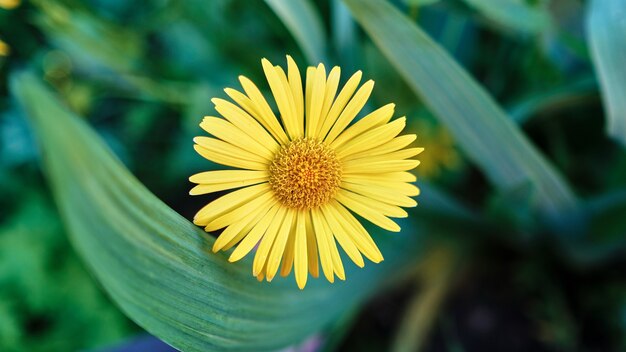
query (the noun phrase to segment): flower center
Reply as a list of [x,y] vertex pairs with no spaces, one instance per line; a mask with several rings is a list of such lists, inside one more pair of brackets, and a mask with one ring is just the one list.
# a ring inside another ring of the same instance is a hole
[[278,200],[287,207],[299,209],[311,209],[326,203],[334,196],[340,185],[342,171],[340,163],[336,156],[334,151],[316,139],[304,138],[297,139],[282,147],[276,155],[269,168],[269,182]]

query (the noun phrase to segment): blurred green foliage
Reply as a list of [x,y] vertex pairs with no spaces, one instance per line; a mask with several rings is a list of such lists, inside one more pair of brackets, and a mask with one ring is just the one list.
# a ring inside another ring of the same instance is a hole
[[[224,97],[222,87],[236,87],[239,73],[261,82],[260,58],[267,57],[278,64],[288,52],[302,65],[317,55],[347,73],[359,69],[377,82],[370,108],[395,101],[398,113],[409,117],[409,128],[422,137],[421,123],[429,123],[434,135],[447,133],[374,43],[364,35],[340,1],[315,1],[313,9],[323,27],[313,49],[301,46],[281,11],[273,12],[280,1],[192,0],[183,1],[65,0],[31,0],[12,10],[0,10],[0,37],[10,48],[9,56],[0,56],[0,351],[53,351],[82,349],[109,344],[139,331],[104,297],[71,248],[38,165],[39,152],[20,111],[7,89],[9,74],[25,68],[39,73],[77,114],[86,117],[115,152],[149,189],[188,219],[205,200],[187,197],[187,176],[207,168],[206,163],[191,151],[191,139],[202,116],[215,113],[209,101],[212,96]],[[424,241],[424,247],[461,247],[465,270],[458,270],[445,285],[450,302],[434,317],[416,317],[435,326],[426,348],[436,351],[463,345],[468,352],[506,345],[506,329],[493,327],[490,333],[472,330],[473,308],[487,306],[486,313],[503,326],[514,326],[527,350],[626,350],[626,293],[624,251],[626,243],[626,152],[605,135],[602,102],[583,30],[588,0],[506,1],[515,10],[489,7],[493,0],[390,1],[431,36],[494,97],[580,197],[590,226],[583,237],[562,240],[543,230],[530,206],[529,184],[493,191],[482,171],[465,159],[433,176],[420,174],[470,208],[469,223],[480,217],[479,231],[416,209],[415,219],[445,222]],[[366,350],[366,346],[392,346],[393,328],[405,310],[401,308],[391,323],[376,326],[376,311],[394,306],[385,301],[372,305],[356,318],[347,317],[329,330],[336,347]],[[429,292],[406,284],[398,290],[418,308],[421,292],[430,300]],[[457,147],[443,142],[440,153],[463,154]],[[371,318],[375,323],[353,323]],[[437,142],[430,134],[422,140]]]

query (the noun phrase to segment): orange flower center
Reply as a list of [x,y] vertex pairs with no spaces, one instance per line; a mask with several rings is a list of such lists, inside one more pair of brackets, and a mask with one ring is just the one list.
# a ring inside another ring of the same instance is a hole
[[333,150],[329,148],[321,142],[314,139],[305,138],[297,139],[282,147],[276,155],[269,168],[269,182],[277,198],[283,205],[297,209],[311,209],[326,203],[335,195],[340,185],[342,172],[341,165]]

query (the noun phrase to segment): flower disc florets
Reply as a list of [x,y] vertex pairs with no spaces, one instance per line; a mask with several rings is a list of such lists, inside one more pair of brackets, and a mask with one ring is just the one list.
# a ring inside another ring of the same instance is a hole
[[341,165],[336,156],[334,151],[318,140],[307,138],[297,139],[282,147],[275,157],[270,166],[269,173],[269,182],[278,200],[283,204],[291,208],[300,209],[311,209],[326,203],[334,196],[340,185],[342,172]]

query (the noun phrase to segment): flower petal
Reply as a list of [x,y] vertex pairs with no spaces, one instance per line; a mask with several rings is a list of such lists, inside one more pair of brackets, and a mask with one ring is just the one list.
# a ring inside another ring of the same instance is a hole
[[333,261],[330,246],[327,239],[326,228],[322,222],[320,210],[316,208],[311,210],[311,217],[312,225],[319,249],[320,260],[323,272],[326,278],[330,283],[334,282],[334,274]]
[[361,252],[370,260],[375,263],[379,263],[383,260],[383,256],[373,240],[367,231],[362,225],[345,207],[335,200],[334,200],[329,204],[335,211],[338,219],[346,229],[353,239],[354,242]]
[[267,179],[270,174],[266,171],[238,170],[216,170],[214,171],[208,171],[195,174],[188,178],[190,182],[198,184],[216,184],[236,182],[241,181],[241,182],[246,181],[260,179]]
[[289,140],[283,129],[280,125],[276,117],[271,108],[260,91],[254,83],[244,76],[240,76],[239,78],[243,88],[248,96],[256,114],[254,115],[274,136],[280,143],[288,143]]
[[310,138],[315,137],[321,117],[320,117],[324,102],[324,98],[326,82],[326,72],[323,64],[319,64],[312,78],[313,82],[311,94],[311,102],[310,109],[306,117],[306,124],[305,135]]
[[399,160],[377,161],[371,162],[365,159],[359,159],[353,160],[344,163],[344,171],[346,174],[355,173],[381,173],[412,170],[420,164],[420,160]]
[[296,212],[294,209],[288,209],[286,215],[278,232],[271,250],[270,256],[268,258],[266,273],[266,279],[268,282],[273,280],[281,261],[287,241],[293,228]]
[[396,232],[400,232],[400,227],[393,221],[388,218],[383,214],[382,210],[371,206],[376,204],[370,201],[368,203],[366,197],[355,197],[354,194],[344,190],[337,193],[336,199],[345,206],[354,212],[376,225],[389,231]]
[[217,192],[220,191],[238,188],[254,185],[263,182],[267,182],[268,180],[266,177],[261,179],[255,179],[215,184],[201,184],[194,187],[190,190],[189,195],[199,195]]
[[254,139],[246,135],[243,131],[224,119],[209,116],[204,118],[200,125],[204,130],[223,141],[238,147],[250,153],[258,155],[267,160],[272,160],[273,156],[273,153]]
[[320,119],[315,132],[314,136],[319,138],[320,133],[325,120],[333,104],[337,91],[340,79],[340,75],[341,71],[339,67],[335,65],[329,74],[327,79],[325,92],[324,99],[324,103],[320,115]]
[[260,195],[256,198],[236,208],[229,212],[226,212],[220,216],[212,220],[206,225],[205,230],[208,232],[216,231],[232,224],[243,218],[248,216],[259,208],[268,207],[272,205],[277,201],[271,192],[267,192]]
[[[335,123],[337,119],[344,109],[352,97],[361,80],[362,75],[362,71],[356,71],[346,83],[333,103],[331,108],[327,115],[324,119],[323,124],[320,129],[317,136],[318,139],[324,139],[327,134]],[[307,80],[309,79],[307,75]]]
[[285,76],[285,75],[282,69],[274,67],[267,59],[262,59],[262,66],[279,111],[284,125],[288,135],[293,139],[298,138],[295,116],[296,112],[295,107],[295,103],[292,95],[290,86],[288,84],[286,77],[284,77],[284,82],[281,76]]
[[194,217],[193,221],[195,225],[205,226],[212,220],[240,206],[261,195],[270,191],[270,185],[264,182],[263,184],[255,185],[231,192],[211,202],[202,208]]
[[229,258],[230,263],[240,260],[252,250],[259,242],[268,229],[274,218],[275,218],[278,211],[282,206],[278,203],[271,207],[270,207],[268,211],[243,239],[238,245]]
[[268,149],[271,153],[275,153],[279,148],[279,146],[275,139],[270,135],[262,125],[245,111],[236,105],[228,101],[217,98],[210,100],[214,103],[216,111],[217,111],[235,126],[239,128],[251,138],[259,142],[264,148]]
[[221,250],[225,250],[227,245],[235,239],[245,236],[250,230],[249,228],[246,232],[245,228],[252,223],[252,226],[260,221],[263,216],[272,205],[268,204],[267,206],[254,208],[248,215],[241,218],[229,225],[218,237],[214,243],[212,250],[214,252]]
[[355,159],[368,156],[375,156],[385,154],[399,150],[407,146],[411,143],[416,139],[416,135],[403,135],[397,137],[386,143],[377,147],[363,151],[352,154],[343,158],[344,161]]
[[341,134],[347,126],[348,126],[361,110],[366,103],[374,87],[374,81],[369,80],[358,90],[342,112],[341,113],[335,122],[330,131],[324,140],[327,144],[331,144],[339,134]]
[[341,187],[345,189],[369,198],[375,199],[379,201],[393,205],[404,207],[415,207],[417,204],[417,202],[411,198],[400,194],[396,194],[392,193],[388,189],[371,185],[366,186],[362,185],[344,182]]
[[298,287],[302,290],[305,286],[307,281],[308,271],[307,245],[306,230],[306,213],[303,211],[297,211],[297,220],[295,232],[295,256],[294,260],[295,272],[295,276]]
[[268,170],[268,161],[264,160],[260,157],[242,150],[225,142],[219,140],[206,137],[197,137],[193,139],[198,143],[202,143],[202,145],[198,144],[193,146],[196,152],[206,159],[215,163],[244,169],[255,170]]
[[337,240],[346,253],[355,264],[360,267],[364,267],[364,262],[362,257],[358,249],[348,234],[346,233],[344,228],[336,218],[332,211],[327,204],[320,207],[323,215],[333,232],[334,236]]
[[370,130],[356,137],[337,148],[337,156],[339,159],[343,159],[347,156],[356,153],[371,149],[384,144],[388,142],[398,135],[406,125],[406,118],[402,117],[393,121],[393,122],[380,126]]
[[300,138],[304,136],[304,102],[302,82],[300,72],[297,66],[291,56],[287,55],[288,73],[288,78],[289,84],[292,94],[295,103],[296,113],[294,117],[296,120],[295,126],[297,130],[297,134]]
[[395,108],[395,104],[390,103],[372,112],[358,121],[343,132],[330,146],[335,149],[339,147],[343,144],[354,139],[370,129],[378,127],[388,123],[393,115]]
[[253,275],[257,276],[262,273],[266,274],[266,262],[283,221],[287,213],[288,208],[279,205],[277,213],[271,218],[271,222],[261,240],[253,262]]

